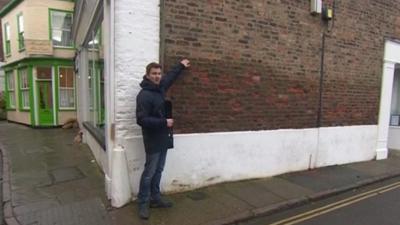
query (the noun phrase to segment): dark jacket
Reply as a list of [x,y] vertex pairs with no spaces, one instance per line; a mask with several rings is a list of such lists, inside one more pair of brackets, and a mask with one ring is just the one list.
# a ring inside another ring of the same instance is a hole
[[142,89],[137,96],[136,103],[136,114],[137,124],[141,126],[142,128],[143,139],[146,153],[151,154],[159,152],[164,149],[167,149],[169,145],[168,135],[169,131],[166,120],[165,99],[165,94],[168,89],[178,77],[185,67],[181,64],[178,64],[171,70],[162,76],[159,86],[153,83],[144,76],[140,85]]

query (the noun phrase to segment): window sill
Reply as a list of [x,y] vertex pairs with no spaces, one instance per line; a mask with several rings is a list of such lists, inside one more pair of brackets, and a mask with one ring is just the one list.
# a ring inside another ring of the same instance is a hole
[[22,112],[30,112],[30,108],[24,108],[19,110]]
[[25,50],[25,48],[21,49],[17,50],[20,52],[26,51]]
[[6,111],[16,111],[16,109],[14,108],[7,108]]
[[71,50],[75,50],[75,47],[71,46],[71,47],[57,46],[53,46],[54,49],[58,49]]
[[90,122],[83,122],[83,125],[87,130],[94,138],[103,149],[105,151],[106,151],[105,140],[104,130],[102,130],[93,126]]
[[76,108],[59,108],[59,111],[76,111]]

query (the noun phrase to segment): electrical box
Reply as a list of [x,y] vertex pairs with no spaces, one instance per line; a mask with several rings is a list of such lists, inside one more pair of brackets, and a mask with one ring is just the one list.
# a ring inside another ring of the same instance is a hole
[[333,10],[328,8],[324,6],[323,8],[322,6],[322,18],[325,20],[331,20],[333,17]]
[[317,14],[321,13],[322,9],[322,0],[310,0],[311,2],[311,6],[310,10],[312,14]]

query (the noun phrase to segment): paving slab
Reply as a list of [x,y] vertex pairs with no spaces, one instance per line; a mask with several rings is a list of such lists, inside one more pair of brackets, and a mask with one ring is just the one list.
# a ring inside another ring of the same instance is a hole
[[313,193],[311,189],[303,187],[284,179],[282,179],[278,177],[274,177],[272,178],[260,179],[253,181],[256,183],[262,186],[271,192],[280,197],[287,200],[291,199],[295,199],[303,197]]
[[106,211],[105,208],[100,199],[96,198],[80,202],[76,202],[71,204],[49,208],[44,210],[33,211],[16,217],[21,225],[31,225],[35,224],[40,225],[53,225],[57,224],[68,225],[111,225],[111,221],[109,216]]
[[254,207],[264,207],[264,206],[284,201],[285,199],[271,192],[258,183],[251,180],[249,181],[229,183],[224,184],[226,191],[230,194],[246,202]]
[[331,167],[326,167],[312,170],[304,171],[282,175],[278,177],[289,181],[298,185],[312,190],[315,192],[325,191],[334,188],[336,188],[360,181],[360,180],[369,178],[370,176],[367,174],[357,170],[342,166],[329,166]]

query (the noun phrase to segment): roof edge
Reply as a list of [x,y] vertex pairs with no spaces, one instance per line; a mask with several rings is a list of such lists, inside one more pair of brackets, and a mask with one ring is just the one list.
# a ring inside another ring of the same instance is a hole
[[10,2],[1,9],[0,10],[0,17],[4,17],[7,14],[18,5],[24,0],[11,0]]

